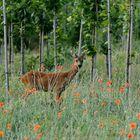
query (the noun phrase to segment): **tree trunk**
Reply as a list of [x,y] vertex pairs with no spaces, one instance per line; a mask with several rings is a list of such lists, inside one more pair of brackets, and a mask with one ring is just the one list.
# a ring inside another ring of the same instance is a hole
[[8,39],[9,39],[8,43],[9,49],[9,64],[11,64],[11,24],[10,22],[9,30]]
[[21,75],[25,74],[24,73],[24,50],[23,37],[23,23],[21,21],[21,27],[20,31],[21,39]]
[[13,39],[13,25],[11,20],[11,75],[13,78],[14,74],[14,52]]
[[[96,21],[95,22],[97,23],[94,23],[94,25],[92,35],[92,43],[91,43],[94,48],[95,51],[96,51],[96,50],[97,44],[97,26],[95,25],[97,25],[98,17],[98,0],[96,0],[96,5],[95,9],[96,15]],[[96,54],[93,54],[92,59],[91,75],[91,81],[94,81],[96,74],[96,69],[97,71],[96,64],[97,56],[96,52],[94,53]]]
[[40,33],[40,44],[41,42],[40,47],[40,68],[41,70],[41,65],[44,64],[44,25],[42,25]]
[[[92,55],[92,60],[91,73],[91,81],[95,80],[94,79],[94,77],[96,73],[96,51],[95,54]],[[96,26],[95,24],[93,29],[92,36],[92,45],[94,49],[95,49],[97,41],[96,43]]]
[[47,46],[47,50],[46,48],[47,52],[47,60],[49,60],[50,50],[50,34],[48,33]]
[[0,65],[2,65],[2,52],[3,44],[1,44],[0,49]]
[[[133,0],[130,0],[130,18],[129,25],[128,40],[127,52],[126,65],[126,83],[129,83],[130,85],[132,78],[132,65],[131,54],[132,46],[133,32]],[[126,97],[128,100],[128,95],[130,91],[130,86],[128,86],[128,93]]]
[[106,54],[105,57],[106,63],[107,75],[109,75],[109,70],[107,69],[109,68],[108,64],[109,66],[108,61],[108,54]]
[[54,60],[55,72],[57,68],[57,51],[56,38],[56,15],[54,10],[54,17],[53,22],[53,26],[54,40]]
[[9,79],[8,68],[8,57],[7,42],[7,29],[6,14],[6,4],[5,0],[3,0],[3,13],[4,27],[4,41],[5,55],[5,70],[6,82],[5,87],[6,85],[5,89],[6,87],[6,96],[8,100],[9,83]]
[[83,20],[81,19],[80,29],[79,42],[78,55],[79,57],[81,53],[82,42],[82,38],[83,26]]
[[108,11],[108,70],[109,74],[108,77],[110,81],[112,78],[112,56],[111,43],[110,30],[110,0],[107,0],[107,5],[108,9],[107,7]]

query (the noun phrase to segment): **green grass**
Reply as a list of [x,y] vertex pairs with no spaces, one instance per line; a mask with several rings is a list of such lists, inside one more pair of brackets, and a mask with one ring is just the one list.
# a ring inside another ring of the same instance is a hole
[[[5,136],[0,139],[9,140],[22,140],[27,137],[31,140],[35,140],[37,135],[37,134],[41,133],[42,135],[40,139],[45,140],[126,140],[129,138],[127,136],[130,131],[129,127],[132,122],[136,123],[137,127],[131,131],[134,135],[134,139],[139,139],[140,135],[140,121],[136,116],[140,111],[140,81],[139,83],[140,76],[137,74],[139,65],[134,60],[133,69],[133,77],[132,81],[131,90],[128,101],[124,98],[127,92],[127,88],[125,88],[124,93],[120,93],[119,90],[120,86],[125,86],[125,56],[123,52],[117,52],[113,57],[113,75],[112,86],[108,87],[106,83],[107,83],[106,71],[104,61],[104,56],[98,56],[98,61],[97,68],[98,66],[97,76],[95,79],[94,83],[90,82],[90,58],[87,59],[82,68],[80,72],[80,83],[74,83],[75,80],[71,83],[67,89],[62,93],[63,98],[63,102],[59,109],[56,105],[55,101],[51,97],[51,93],[45,92],[40,91],[33,95],[28,96],[28,97],[25,101],[21,96],[25,89],[24,85],[19,81],[19,77],[17,76],[10,80],[10,100],[8,103],[5,98],[4,84],[2,85],[0,97],[0,102],[4,102],[4,107],[0,107],[0,131],[5,132]],[[41,127],[36,131],[34,131],[34,126],[38,123]],[[117,98],[122,101],[118,107],[115,102]],[[9,122],[12,125],[10,130],[6,127]],[[80,93],[80,96],[76,97],[72,95],[75,93]],[[98,78],[102,78],[102,83],[98,83]],[[9,112],[4,113],[6,109]],[[49,105],[53,102],[53,106]]]

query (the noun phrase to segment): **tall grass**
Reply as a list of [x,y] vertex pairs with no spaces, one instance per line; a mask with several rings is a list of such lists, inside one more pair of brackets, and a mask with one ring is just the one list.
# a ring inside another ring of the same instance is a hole
[[[52,93],[39,91],[35,94],[31,95],[26,99],[23,99],[21,96],[25,89],[24,85],[19,81],[19,77],[17,76],[10,80],[11,89],[10,90],[10,100],[8,103],[5,99],[4,90],[4,83],[1,91],[0,98],[0,102],[5,104],[0,106],[0,136],[2,131],[5,135],[0,139],[9,140],[24,140],[26,137],[30,140],[40,139],[45,140],[126,140],[132,137],[134,139],[140,139],[140,93],[139,95],[140,87],[140,77],[138,73],[138,69],[137,58],[134,59],[133,70],[133,77],[131,86],[131,90],[128,101],[125,98],[125,94],[127,94],[127,89],[125,81],[125,57],[124,52],[116,52],[113,56],[113,76],[112,85],[109,84],[107,80],[105,64],[104,63],[104,56],[99,55],[97,67],[98,67],[97,75],[95,79],[94,83],[90,82],[90,60],[88,57],[82,69],[79,76],[81,81],[76,83],[73,81],[69,86],[62,94],[63,101],[59,108],[56,103],[52,97]],[[37,124],[40,127],[35,131],[34,128]],[[133,128],[131,125],[133,124],[137,125]]]

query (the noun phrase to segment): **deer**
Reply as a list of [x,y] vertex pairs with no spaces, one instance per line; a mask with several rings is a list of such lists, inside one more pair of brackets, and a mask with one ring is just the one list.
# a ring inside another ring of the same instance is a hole
[[[78,72],[81,67],[82,67],[84,59],[85,59],[85,55],[83,54],[79,56],[77,56],[76,53],[73,57],[73,64],[71,66],[70,70],[65,72],[56,72],[50,73],[35,71],[30,71],[26,73],[20,78],[22,83],[24,83],[26,87],[26,89],[30,89],[35,88],[37,90],[42,90],[46,92],[49,91],[54,92],[56,99],[59,99],[61,95],[61,94],[70,83]],[[27,95],[29,95],[28,92]]]

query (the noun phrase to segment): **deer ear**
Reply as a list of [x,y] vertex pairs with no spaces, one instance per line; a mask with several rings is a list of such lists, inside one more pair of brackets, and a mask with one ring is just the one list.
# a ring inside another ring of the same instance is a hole
[[74,53],[72,56],[74,57],[72,58],[78,58],[78,55]]

